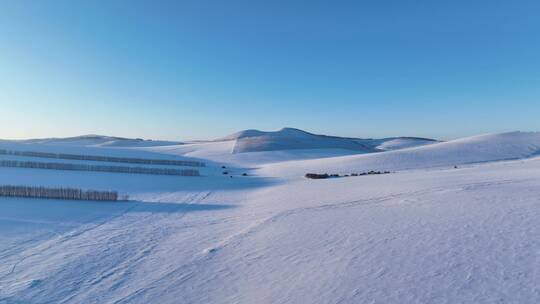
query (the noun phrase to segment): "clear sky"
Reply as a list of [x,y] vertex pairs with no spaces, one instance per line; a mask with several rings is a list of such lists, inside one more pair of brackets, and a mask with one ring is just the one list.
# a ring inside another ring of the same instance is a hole
[[190,1],[38,0],[34,1],[0,0],[0,138],[70,136],[88,133],[161,139],[203,139],[219,137],[238,130],[252,128],[271,130],[287,126],[325,134],[366,137],[408,135],[446,139],[483,133],[517,130],[540,131],[540,1],[442,1],[362,0],[352,1],[255,1]]

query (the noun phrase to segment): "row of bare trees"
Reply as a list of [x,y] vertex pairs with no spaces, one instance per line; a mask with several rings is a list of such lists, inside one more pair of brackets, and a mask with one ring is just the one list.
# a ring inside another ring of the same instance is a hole
[[85,164],[64,163],[42,162],[22,161],[6,160],[0,160],[0,167],[32,168],[37,169],[71,170],[76,171],[90,171],[105,172],[122,173],[141,174],[164,175],[187,176],[200,176],[198,169],[179,169],[157,168],[122,166],[91,165]]
[[31,157],[64,159],[94,161],[112,162],[129,163],[142,164],[161,165],[182,166],[197,167],[205,167],[205,163],[198,161],[175,160],[159,159],[135,158],[91,155],[66,154],[62,153],[36,152],[34,151],[19,151],[0,149],[0,155],[10,155]]
[[22,186],[2,185],[0,188],[0,196],[7,197],[16,197],[39,198],[55,199],[78,200],[112,201],[117,201],[119,198],[117,191],[106,191],[84,190],[72,188],[52,188],[42,187]]

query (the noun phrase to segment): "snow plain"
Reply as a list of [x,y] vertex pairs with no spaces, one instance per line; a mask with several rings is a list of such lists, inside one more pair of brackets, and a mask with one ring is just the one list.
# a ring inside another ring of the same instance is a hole
[[[358,154],[346,149],[303,149],[233,153],[235,140],[146,147],[116,147],[9,142],[0,142],[0,148],[111,155],[207,160],[201,177],[156,176],[11,168],[0,168],[0,184],[23,184],[117,190],[130,196],[132,201],[112,203],[1,198],[0,207],[0,303],[540,303],[540,157],[540,134],[515,132],[487,135],[384,152]],[[392,170],[394,174],[314,180],[302,178],[306,172],[351,173],[367,170]]]

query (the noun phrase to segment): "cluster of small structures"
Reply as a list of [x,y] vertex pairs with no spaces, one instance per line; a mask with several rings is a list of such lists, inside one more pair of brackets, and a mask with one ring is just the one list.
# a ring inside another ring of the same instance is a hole
[[360,176],[371,175],[388,174],[392,172],[388,171],[375,171],[371,170],[371,171],[359,173],[355,173],[342,175],[336,174],[331,174],[323,173],[325,174],[307,173],[304,178],[314,179],[318,179],[337,178],[341,177]]

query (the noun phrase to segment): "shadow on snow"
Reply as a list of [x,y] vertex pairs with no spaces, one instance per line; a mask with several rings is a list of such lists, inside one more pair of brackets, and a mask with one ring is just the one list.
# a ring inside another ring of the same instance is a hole
[[101,219],[124,214],[145,213],[181,213],[223,210],[234,208],[234,205],[218,204],[198,204],[136,201],[119,201],[115,202],[62,200],[30,198],[0,198],[0,227],[2,223],[13,222],[41,224],[72,224],[90,222]]

